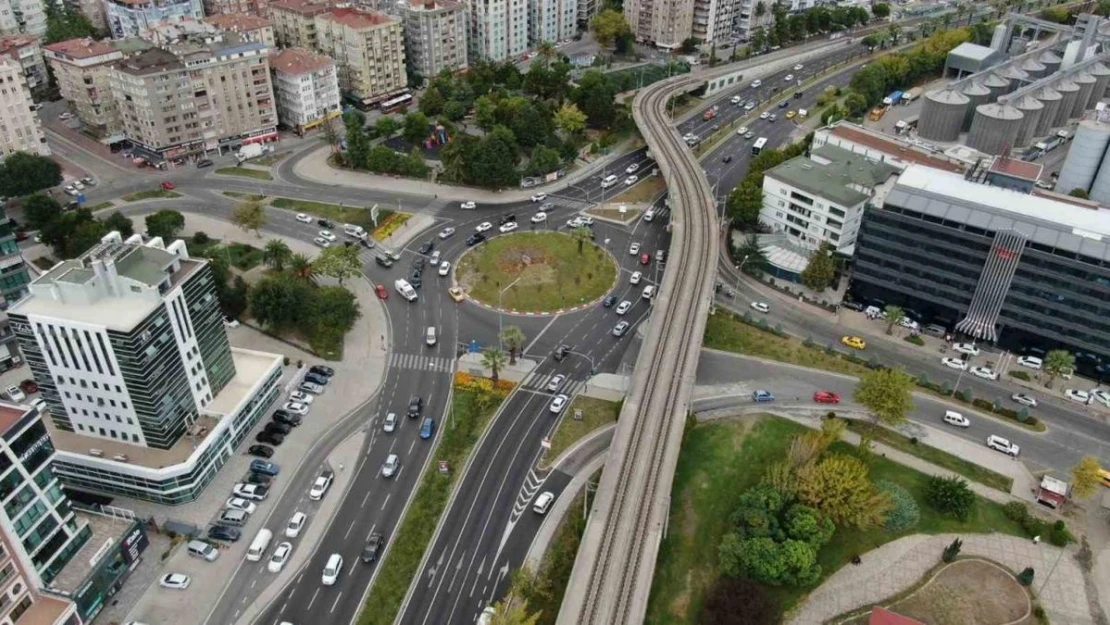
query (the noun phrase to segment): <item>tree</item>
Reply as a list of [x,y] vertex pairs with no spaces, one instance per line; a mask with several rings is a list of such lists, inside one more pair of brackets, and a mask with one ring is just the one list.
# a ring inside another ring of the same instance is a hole
[[24,218],[31,229],[36,230],[42,230],[61,216],[63,211],[59,203],[50,196],[40,193],[36,193],[26,198],[22,203]]
[[255,201],[245,201],[236,205],[231,216],[231,222],[245,231],[253,231],[256,236],[260,236],[259,231],[266,223],[266,217],[264,208],[261,202]]
[[590,228],[583,226],[582,227],[574,228],[570,233],[572,238],[577,244],[577,250],[579,255],[583,254],[585,242],[593,240],[593,233]]
[[344,279],[358,275],[361,270],[361,262],[358,246],[337,245],[323,249],[320,253],[312,262],[315,273],[336,278],[341,285]]
[[884,480],[880,480],[875,486],[888,495],[891,506],[887,513],[884,528],[891,532],[901,532],[916,526],[920,518],[920,513],[917,503],[913,496],[907,489],[896,483]]
[[421,112],[430,118],[440,115],[443,111],[446,102],[440,90],[431,85],[425,92],[423,97],[421,98],[419,107]]
[[564,103],[556,112],[554,120],[557,128],[566,134],[571,136],[575,136],[581,133],[586,127],[587,117],[573,102]]
[[502,331],[500,337],[501,342],[508,346],[509,362],[510,365],[515,365],[517,354],[522,352],[526,338],[525,334],[521,328],[517,326],[506,326]]
[[692,54],[697,52],[698,46],[701,42],[697,37],[688,37],[682,41],[679,50],[682,54]]
[[491,371],[491,378],[496,385],[499,380],[500,372],[507,362],[507,358],[505,354],[502,350],[495,348],[490,348],[482,352],[482,366]]
[[914,386],[913,378],[900,369],[875,369],[867,372],[861,377],[854,391],[854,400],[869,410],[873,420],[877,425],[896,426],[906,421],[906,414],[913,409],[912,394]]
[[852,90],[845,98],[843,103],[850,117],[861,117],[868,109],[868,100],[861,94]]
[[289,269],[291,274],[303,280],[309,281],[314,276],[314,268],[310,259],[302,253],[294,253],[289,261]]
[[967,520],[975,503],[975,495],[970,488],[966,480],[958,476],[947,477],[937,476],[931,476],[926,483],[925,494],[925,499],[937,512],[955,517],[961,521]]
[[248,297],[251,314],[261,324],[275,330],[284,330],[294,327],[299,320],[312,295],[308,285],[287,275],[279,274],[264,278],[250,289]]
[[817,250],[812,253],[806,267],[800,275],[802,283],[809,288],[819,292],[826,290],[832,283],[836,270],[836,265],[832,255],[833,251],[831,245],[826,242],[820,245]]
[[952,562],[962,549],[962,541],[957,537],[947,546],[945,548],[942,554],[942,561],[946,563]]
[[67,8],[61,9],[54,5],[47,5],[46,18],[47,26],[43,43],[48,44],[77,38],[92,37],[98,34],[88,18],[81,13]]
[[1073,354],[1067,350],[1057,349],[1048,352],[1045,356],[1043,364],[1044,371],[1048,374],[1049,378],[1045,386],[1050,389],[1054,381],[1057,377],[1074,371],[1075,367],[1075,358]]
[[1081,187],[1075,187],[1068,192],[1069,196],[1081,199],[1089,199],[1089,196],[1087,190]]
[[185,219],[181,212],[169,209],[162,209],[146,217],[144,222],[146,227],[146,234],[151,237],[161,237],[166,244],[176,239],[177,235],[185,227]]
[[490,625],[537,625],[541,613],[533,613],[529,611],[528,602],[524,600],[514,600],[511,596],[508,599],[494,604],[494,613],[490,621]]
[[375,131],[378,137],[385,138],[391,137],[401,126],[393,116],[386,115],[379,118],[375,123]]
[[347,150],[346,155],[346,165],[355,168],[367,167],[367,160],[370,153],[370,141],[364,128],[365,118],[356,111],[348,111],[343,117],[346,133]]
[[1070,471],[1072,477],[1071,490],[1075,497],[1085,499],[1094,494],[1102,483],[1101,468],[1099,460],[1092,456],[1086,455]]
[[758,223],[763,200],[761,182],[757,184],[754,178],[750,180],[746,178],[731,191],[726,204],[727,213],[732,222],[739,227],[745,229],[754,228]]
[[885,3],[877,3],[872,6],[871,11],[873,15],[877,18],[885,18],[889,16],[891,11],[889,5]]
[[766,587],[750,579],[719,577],[707,595],[702,609],[700,623],[711,623],[715,625],[763,625],[780,622],[782,610],[779,602],[771,594]]
[[533,175],[540,176],[556,171],[562,166],[562,160],[558,151],[541,145],[535,147],[532,151],[528,166],[528,172]]
[[892,335],[894,326],[900,322],[905,315],[904,309],[896,305],[891,304],[886,306],[884,310],[885,318],[887,324],[886,333],[888,335]]
[[594,35],[595,40],[603,47],[608,47],[612,45],[619,36],[625,32],[629,31],[629,27],[625,19],[623,14],[613,9],[605,9],[596,15],[590,22],[590,28]]
[[880,525],[886,520],[886,513],[891,507],[889,494],[877,490],[868,478],[868,466],[854,456],[834,453],[800,467],[797,472],[796,492],[799,501],[814,508],[837,525],[849,525],[863,529]]
[[780,543],[767,536],[741,540],[734,532],[725,535],[719,548],[719,557],[722,573],[731,577],[746,576],[756,581],[771,585],[808,586],[819,579],[821,568],[817,562],[815,549],[803,541],[787,540]]
[[125,239],[134,234],[134,228],[132,220],[121,213],[116,211],[104,220],[104,224],[107,231],[117,231]]
[[596,70],[589,70],[578,80],[578,87],[572,94],[571,99],[587,117],[590,127],[608,129],[614,125],[617,117],[617,109],[615,101],[616,89],[611,80],[608,76]]
[[0,196],[13,197],[18,197],[34,193],[57,185],[62,182],[61,166],[51,159],[40,155],[23,152],[15,152],[5,158],[0,165]]
[[361,315],[357,299],[352,292],[341,286],[328,285],[313,289],[298,320],[299,325],[303,331],[317,339],[329,336],[333,337],[335,342],[342,340],[342,336],[352,328]]
[[279,239],[270,239],[264,248],[263,253],[263,263],[277,271],[283,271],[285,264],[292,258],[292,252],[287,244],[283,241]]
[[410,144],[416,146],[420,145],[429,134],[430,128],[430,123],[428,117],[423,113],[419,111],[414,111],[405,116],[404,121],[403,138]]

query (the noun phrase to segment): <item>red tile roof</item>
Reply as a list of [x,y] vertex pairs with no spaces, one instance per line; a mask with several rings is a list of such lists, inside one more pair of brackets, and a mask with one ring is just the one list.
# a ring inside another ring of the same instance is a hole
[[275,70],[289,74],[296,75],[318,71],[335,63],[329,56],[314,53],[304,48],[287,48],[271,56],[270,65]]
[[924,625],[918,621],[895,613],[880,607],[874,607],[870,615],[869,625]]
[[371,12],[353,8],[336,8],[324,15],[325,18],[355,29],[371,28],[398,21],[396,19],[383,13]]
[[1043,171],[1043,165],[1004,157],[997,157],[990,167],[990,171],[1014,177],[1035,181],[1039,180],[1040,176]]
[[246,32],[261,29],[272,26],[272,22],[265,18],[250,14],[236,13],[213,15],[205,18],[205,22],[224,30],[240,32]]
[[843,124],[839,124],[831,128],[833,134],[856,143],[890,154],[902,160],[943,170],[959,173],[964,173],[962,167],[947,160],[933,157],[916,150],[907,147],[896,141],[888,140]]
[[0,405],[0,434],[5,433],[23,417],[30,409],[30,407],[16,406],[18,405],[4,403]]
[[79,38],[59,42],[46,46],[46,49],[61,55],[77,59],[88,58],[112,53],[116,51],[112,46],[106,43],[89,38]]

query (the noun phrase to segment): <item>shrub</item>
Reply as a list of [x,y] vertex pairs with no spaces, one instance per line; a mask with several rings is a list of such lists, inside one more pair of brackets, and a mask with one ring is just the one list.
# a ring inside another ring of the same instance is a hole
[[911,493],[900,485],[882,479],[876,485],[880,491],[885,491],[889,495],[892,507],[888,512],[885,524],[887,530],[893,532],[900,532],[915,527],[920,518],[920,512],[916,502]]
[[808,348],[810,348],[814,347],[814,342],[810,336],[807,336],[803,342],[803,345]]
[[924,342],[923,338],[918,335],[909,335],[904,338],[905,341],[918,346],[924,346]]
[[1008,408],[999,404],[994,409],[995,413],[1010,419],[1020,420],[1018,416],[1018,412],[1010,408]]
[[210,240],[210,237],[206,233],[202,231],[197,231],[192,237],[192,241],[194,244],[201,245],[207,244]]
[[971,401],[972,406],[982,409],[987,410],[993,411],[995,405],[984,399],[976,398]]
[[947,395],[952,395],[952,387],[950,382],[946,380],[942,383],[941,390],[942,394]]
[[1070,543],[1075,541],[1074,537],[1067,528],[1063,520],[1058,520],[1053,524],[1049,534],[1049,542],[1054,545],[1059,547],[1063,547]]
[[943,514],[953,516],[962,521],[966,521],[969,517],[975,502],[975,496],[969,487],[968,482],[962,478],[955,476],[948,478],[933,475],[926,484],[925,500],[937,511]]
[[926,388],[930,388],[930,382],[928,378],[925,374],[921,374],[917,380],[917,384]]
[[962,541],[958,538],[957,538],[945,548],[942,554],[942,561],[946,563],[952,562],[959,553],[962,547]]
[[1039,423],[1038,419],[1032,416],[1028,416],[1024,422],[1027,426],[1028,425],[1032,427],[1037,427]]
[[1023,586],[1030,586],[1032,583],[1035,575],[1033,567],[1026,567],[1017,577],[1017,581]]
[[1019,370],[1009,370],[1009,375],[1019,380],[1026,381],[1030,381],[1031,379],[1030,375],[1027,372]]
[[774,332],[776,335],[783,336],[785,333],[783,327],[781,323],[777,323],[774,328]]
[[1020,523],[1022,523],[1029,515],[1028,509],[1024,503],[1017,501],[1013,501],[1004,505],[1003,508],[1004,515],[1011,520]]
[[958,392],[956,395],[959,400],[967,403],[971,403],[975,398],[970,390],[965,389]]
[[1029,423],[1030,416],[1028,408],[1023,406],[1017,413],[1017,419],[1024,423]]

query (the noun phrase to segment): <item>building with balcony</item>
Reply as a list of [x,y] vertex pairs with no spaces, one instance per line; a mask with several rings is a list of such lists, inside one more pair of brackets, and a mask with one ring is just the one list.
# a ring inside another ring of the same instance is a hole
[[316,17],[329,11],[339,3],[335,0],[274,0],[270,5],[270,18],[273,23],[275,38],[278,46],[288,48],[317,49]]
[[18,345],[9,324],[6,310],[10,304],[17,301],[27,294],[30,280],[25,260],[22,256],[16,240],[14,222],[4,213],[4,209],[0,207],[0,297],[0,315],[0,372],[14,368],[22,363],[22,357],[18,349]]
[[769,0],[737,0],[733,8],[733,35],[744,41],[749,41],[754,31],[760,28],[767,29],[773,25],[774,19],[771,9],[774,3]]
[[276,42],[273,24],[270,20],[260,16],[246,13],[226,13],[209,16],[204,21],[222,31],[240,35],[244,40],[261,43],[271,49],[276,46]]
[[82,14],[89,20],[91,25],[99,32],[107,32],[107,21],[105,11],[104,0],[63,0],[64,4],[71,10]]
[[632,33],[638,42],[650,43],[664,49],[677,49],[692,33],[694,10],[694,0],[630,0],[624,6],[624,13]]
[[545,42],[552,43],[569,40],[577,33],[577,20],[578,0],[529,0],[529,47],[534,48]]
[[714,44],[729,43],[733,36],[735,12],[738,3],[733,0],[694,0],[694,13],[692,21],[692,32],[691,36],[696,38],[703,44]]
[[316,16],[317,49],[336,60],[339,85],[344,94],[365,107],[404,91],[407,86],[403,30],[401,19],[387,14],[350,8],[337,8]]
[[468,26],[469,58],[473,60],[480,59],[492,61],[501,61],[520,58],[528,50],[529,40],[529,0],[474,0],[465,4],[469,7]]
[[261,17],[269,17],[269,0],[204,0],[203,2],[205,15],[209,16],[233,14],[251,15]]
[[23,34],[40,37],[46,33],[46,13],[42,0],[0,0],[0,34]]
[[122,128],[117,106],[110,87],[109,70],[114,63],[124,58],[124,53],[115,46],[89,38],[62,41],[48,45],[43,55],[52,68],[60,93],[86,127],[103,140],[109,141],[123,139]]
[[26,35],[7,35],[0,37],[0,56],[6,56],[20,65],[29,88],[33,90],[47,82],[46,66],[38,38]]
[[302,48],[292,48],[283,50],[271,57],[270,63],[280,122],[299,133],[303,133],[341,114],[340,96],[335,63],[331,58]]
[[0,161],[15,152],[25,152],[47,156],[51,154],[41,127],[41,121],[33,109],[33,101],[21,65],[7,57],[0,57],[0,110],[4,111],[4,115],[0,117]]
[[402,6],[404,25],[404,39],[407,62],[414,71],[429,79],[446,70],[453,72],[464,70],[468,67],[467,57],[468,47],[467,9],[464,4],[450,0],[411,0]]
[[104,0],[105,16],[111,36],[117,38],[137,36],[161,22],[190,18],[200,21],[204,16],[201,0]]

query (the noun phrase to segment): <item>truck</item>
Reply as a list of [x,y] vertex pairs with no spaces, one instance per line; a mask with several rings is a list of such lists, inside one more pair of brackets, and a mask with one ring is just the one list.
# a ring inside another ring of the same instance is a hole
[[905,92],[902,96],[902,100],[903,104],[908,104],[912,102],[916,99],[922,94],[923,90],[919,87],[915,87]]
[[1059,136],[1053,135],[1040,142],[1035,143],[1033,146],[1043,154],[1050,152],[1058,147],[1063,143],[1063,139]]
[[718,115],[719,107],[715,105],[711,108],[705,111],[703,115],[703,120],[708,121],[713,119]]
[[903,94],[902,91],[895,91],[892,93],[883,100],[883,104],[886,106],[892,106],[898,104],[901,99]]
[[870,111],[869,115],[869,119],[873,121],[878,121],[884,116],[888,109],[884,107],[876,107]]
[[270,152],[271,150],[270,146],[257,143],[243,145],[236,154],[237,160],[241,162],[258,157]]

